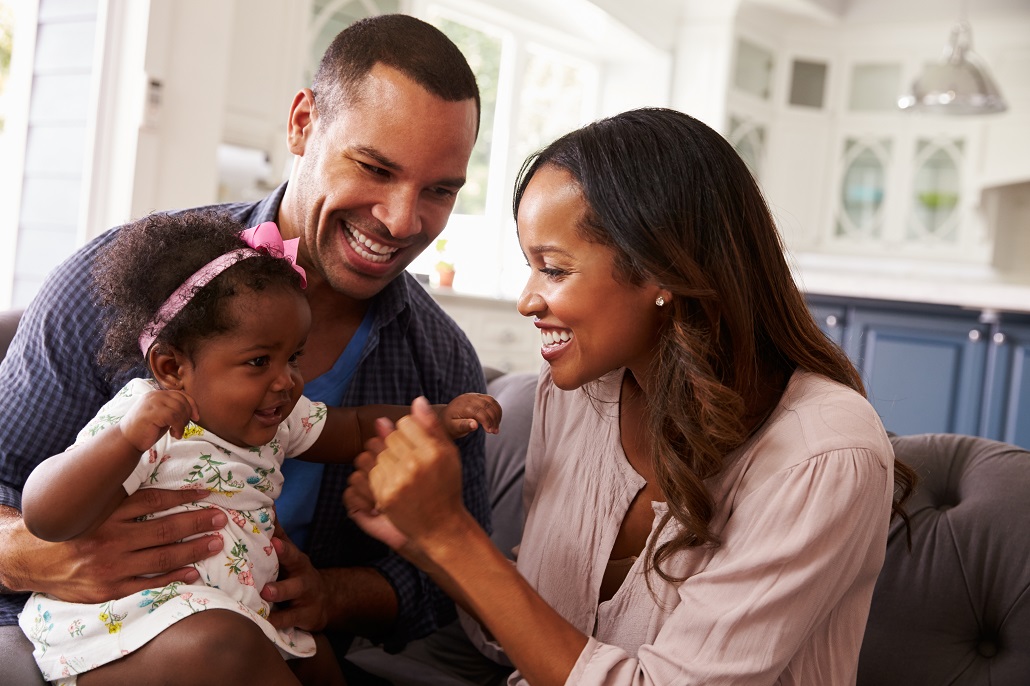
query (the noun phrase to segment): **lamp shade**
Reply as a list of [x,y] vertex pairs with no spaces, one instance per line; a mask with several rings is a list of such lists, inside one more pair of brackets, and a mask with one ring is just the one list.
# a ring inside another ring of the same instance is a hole
[[930,113],[962,115],[1004,112],[1008,107],[987,68],[972,50],[970,29],[966,21],[960,21],[952,31],[943,62],[927,65],[921,75],[913,82],[910,93],[899,98],[898,105],[902,110],[921,111]]

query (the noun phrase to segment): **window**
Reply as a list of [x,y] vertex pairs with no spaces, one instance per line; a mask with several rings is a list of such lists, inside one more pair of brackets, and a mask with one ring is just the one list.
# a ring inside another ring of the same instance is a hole
[[6,2],[0,1],[0,135],[3,134],[6,115],[6,104],[5,87],[8,77],[10,66],[13,45],[14,17],[13,11]]
[[477,28],[443,16],[436,19],[436,25],[460,47],[476,76],[480,92],[481,105],[480,130],[469,164],[466,184],[459,193],[454,210],[454,214],[486,215],[487,195],[490,179],[490,163],[494,139],[496,107],[503,49],[503,35],[494,27],[485,26]]
[[446,255],[430,249],[414,261],[409,270],[427,275],[436,283],[435,264],[443,260],[454,265],[456,290],[479,295],[515,297],[524,285],[526,265],[516,240],[511,211],[512,191],[516,176],[525,158],[559,136],[598,117],[599,61],[562,49],[561,41],[550,42],[539,39],[545,31],[535,31],[524,22],[500,16],[487,18],[443,4],[428,5],[423,16],[449,36],[464,53],[476,75],[482,102],[480,133],[470,161],[466,186],[461,193],[443,236]]

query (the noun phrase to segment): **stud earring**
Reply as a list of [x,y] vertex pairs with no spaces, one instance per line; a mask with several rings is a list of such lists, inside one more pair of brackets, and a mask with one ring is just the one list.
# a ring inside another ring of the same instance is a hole
[[664,306],[665,302],[665,300],[663,296],[659,295],[656,299],[655,302],[656,306],[660,307]]

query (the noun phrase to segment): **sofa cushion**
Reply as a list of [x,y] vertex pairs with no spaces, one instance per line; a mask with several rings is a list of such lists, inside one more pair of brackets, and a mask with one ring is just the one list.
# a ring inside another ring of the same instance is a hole
[[1020,684],[1030,682],[1030,452],[983,438],[944,434],[893,437],[896,456],[916,470],[921,480],[906,508],[911,518],[911,552],[908,548],[904,523],[896,520],[892,524],[885,563],[877,583],[860,659],[858,683],[863,685]]
[[523,520],[522,485],[538,375],[529,373],[517,373],[499,376],[488,383],[488,392],[496,398],[503,410],[500,433],[486,435],[486,473],[491,505],[493,533],[491,538],[500,550],[510,557],[512,549],[521,539]]

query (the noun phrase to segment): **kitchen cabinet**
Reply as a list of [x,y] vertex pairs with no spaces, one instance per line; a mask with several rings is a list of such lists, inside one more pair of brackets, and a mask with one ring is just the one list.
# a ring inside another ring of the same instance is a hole
[[870,400],[888,430],[900,434],[940,432],[980,435],[1030,448],[1030,423],[1026,419],[1030,405],[1030,316],[938,306],[809,295],[809,306],[821,328],[841,345],[861,373]]
[[971,316],[884,310],[857,306],[848,315],[844,349],[858,367],[866,384],[870,400],[889,430],[901,434],[932,432],[978,434],[986,367],[987,327]]
[[809,308],[821,330],[838,345],[843,347],[844,323],[846,319],[845,307],[839,304],[816,302],[809,301]]
[[1019,323],[1010,322],[1003,319],[994,325],[989,349],[990,361],[990,384],[984,412],[984,436],[1026,447],[1030,446],[1030,321]]

